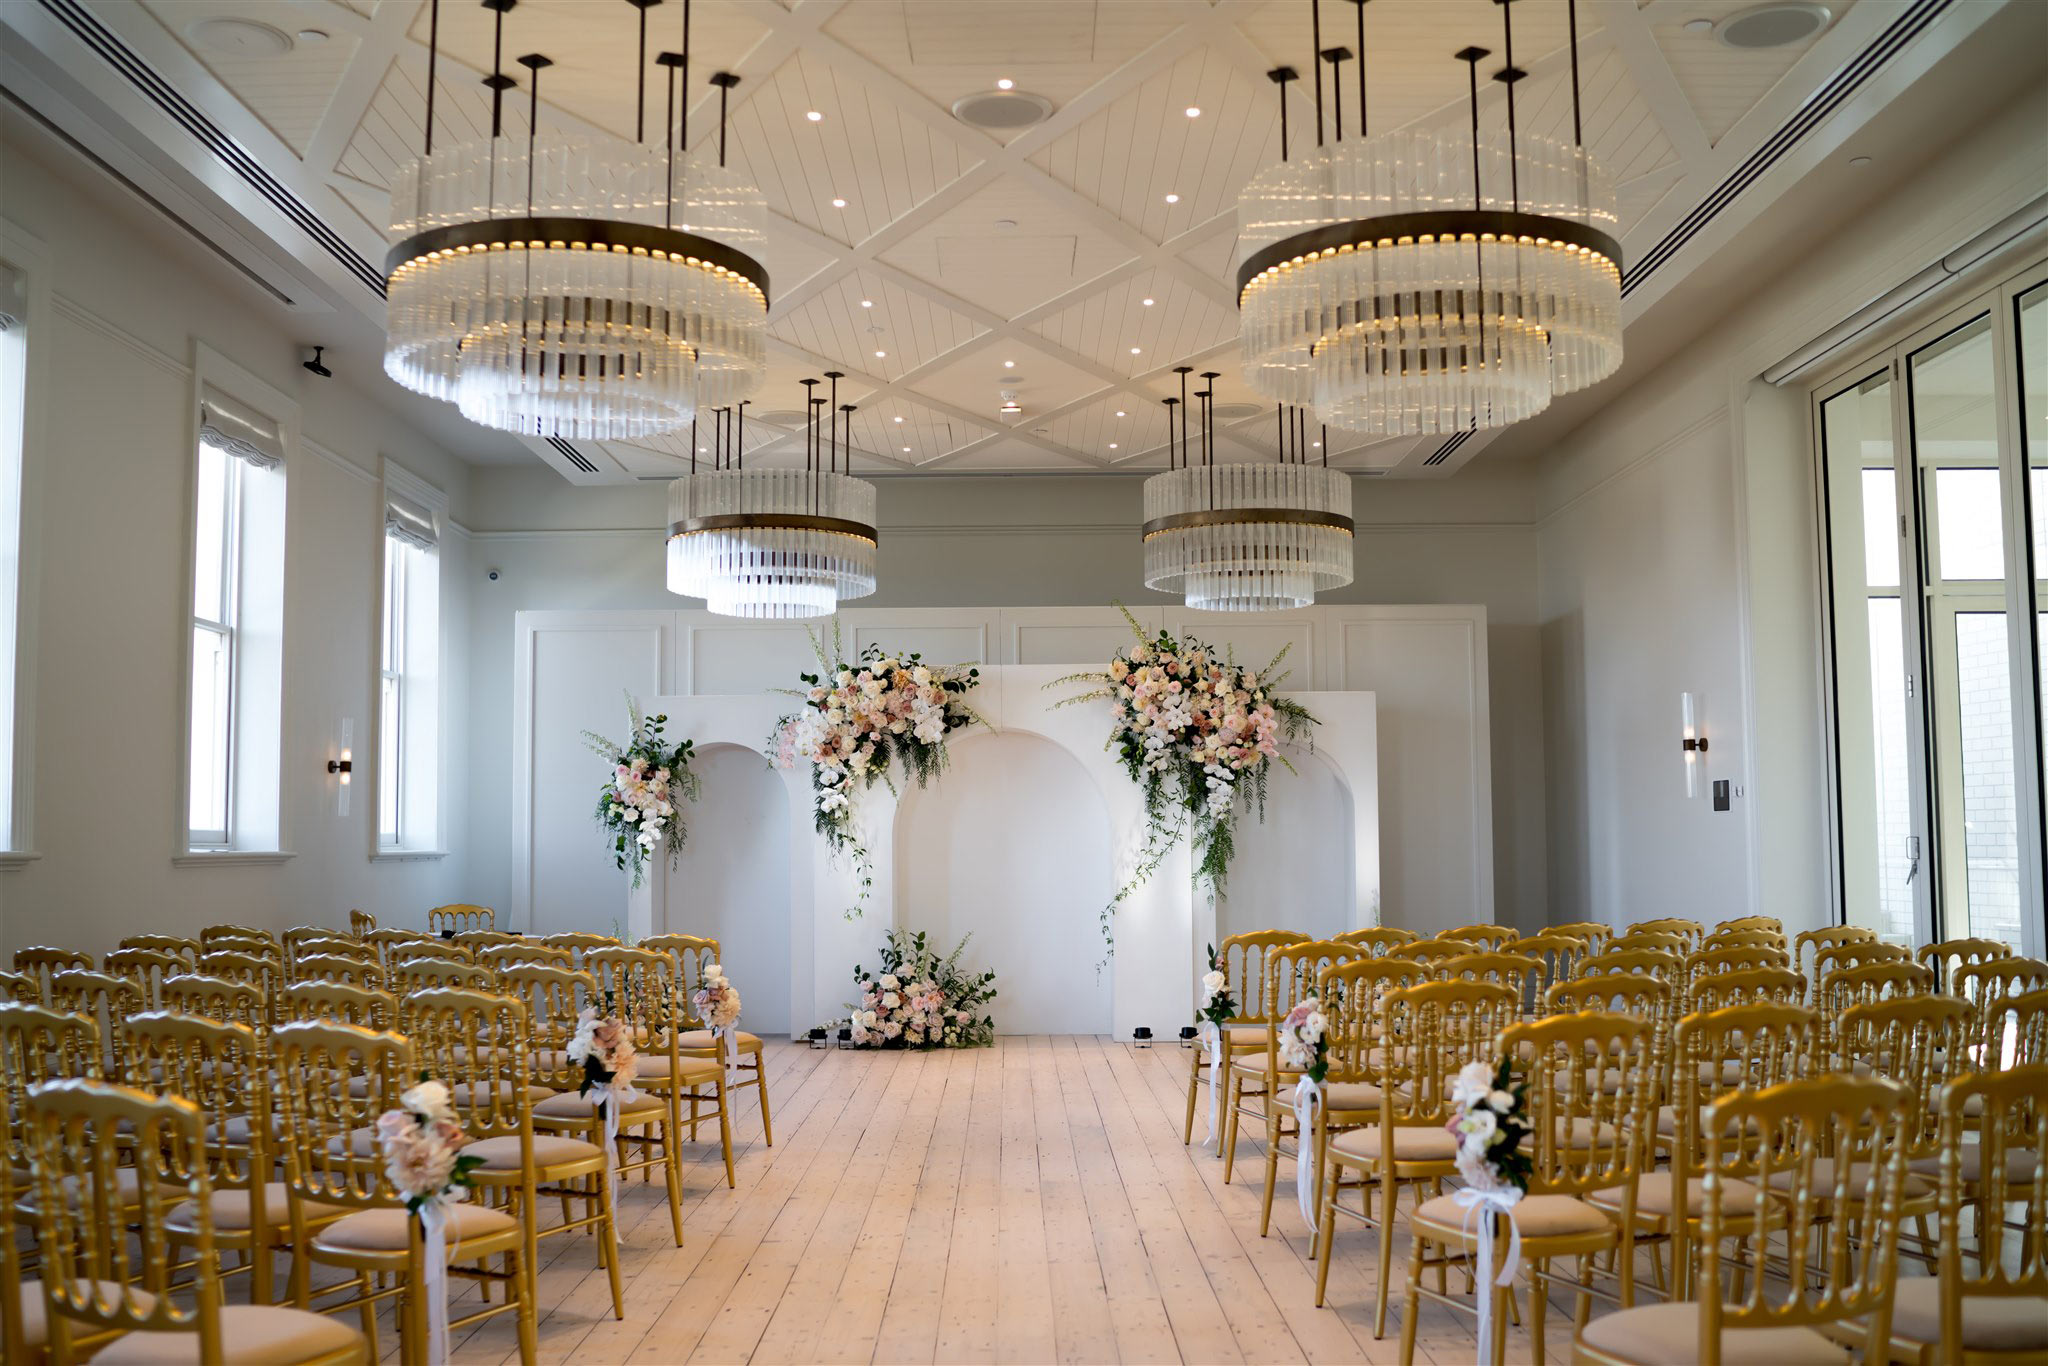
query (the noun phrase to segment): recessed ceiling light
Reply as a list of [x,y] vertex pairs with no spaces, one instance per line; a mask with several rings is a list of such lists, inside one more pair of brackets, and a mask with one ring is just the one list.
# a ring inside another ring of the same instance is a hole
[[1134,346],[1129,349],[1131,355],[1137,355],[1141,354],[1141,348]]
[[1186,118],[1193,119],[1198,118],[1201,114],[1201,108],[1194,106],[1188,106],[1185,111]]
[[823,116],[822,112],[815,110],[811,110],[806,113],[806,117],[808,121],[815,123],[822,121]]
[[1119,449],[1119,444],[1113,442],[1108,444],[1108,449],[1113,450]]
[[885,350],[878,349],[874,353],[875,358],[885,358],[887,354]]
[[996,89],[1007,91],[1014,89],[1014,80],[1007,78],[1001,78],[996,81]]
[[1154,306],[1155,302],[1153,298],[1147,297],[1142,300],[1143,306],[1148,307]]
[[831,202],[834,209],[844,209],[847,205],[847,201],[843,198],[834,198]]
[[1176,193],[1169,193],[1164,197],[1167,204],[1175,204],[1179,202],[1180,196]]
[[860,301],[860,306],[863,308],[872,308],[874,305],[872,299],[864,299]]
[[1122,418],[1126,417],[1126,412],[1123,410],[1116,410],[1115,417]]
[[904,446],[901,448],[904,453],[908,453],[912,450],[910,446]]
[[1014,360],[1005,360],[1003,363],[1005,369],[1011,369],[1015,368],[1015,364]]
[[894,417],[893,421],[898,424],[903,423],[905,419],[901,415]]
[[1313,448],[1319,448],[1323,445],[1321,441],[1316,441],[1311,443]]

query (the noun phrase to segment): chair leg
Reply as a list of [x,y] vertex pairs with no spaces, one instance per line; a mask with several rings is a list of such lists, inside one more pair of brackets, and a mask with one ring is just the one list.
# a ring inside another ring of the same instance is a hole
[[1341,1173],[1330,1163],[1326,1162],[1317,1168],[1320,1179],[1318,1195],[1319,1225],[1316,1236],[1317,1258],[1317,1278],[1315,1304],[1318,1309],[1324,1305],[1328,1278],[1333,1248],[1336,1202]]
[[518,1301],[516,1316],[520,1360],[523,1366],[534,1366],[537,1356],[534,1265],[523,1252],[514,1256],[514,1273],[508,1283],[508,1294],[516,1296]]
[[1420,1285],[1424,1252],[1424,1240],[1418,1236],[1413,1238],[1407,1278],[1407,1291],[1404,1305],[1400,1345],[1400,1366],[1413,1366],[1420,1295]]
[[615,1320],[623,1318],[620,1260],[615,1208],[611,1184],[600,1175],[597,1180],[595,1195],[598,1206],[600,1221],[598,1232],[600,1240],[600,1253],[607,1272]]
[[1514,1308],[1515,1301],[1510,1287],[1487,1286],[1481,1288],[1481,1293],[1492,1295],[1493,1303],[1490,1343],[1480,1345],[1484,1354],[1481,1359],[1493,1366],[1504,1366],[1506,1341],[1511,1314]]
[[[372,1303],[364,1303],[360,1308],[361,1330],[366,1340],[367,1362],[377,1362],[381,1360],[378,1342],[376,1305]],[[404,1336],[402,1318],[398,1324],[402,1345]],[[399,1312],[403,1313],[403,1302],[400,1301]],[[305,1304],[301,1303],[300,1308],[306,1308]]]
[[772,1123],[770,1115],[770,1103],[765,1071],[765,1056],[757,1052],[755,1056],[755,1085],[758,1093],[765,1144],[768,1148],[773,1146]]
[[1198,1091],[1202,1077],[1202,1050],[1198,1048],[1191,1051],[1191,1069],[1187,1092],[1183,1144],[1189,1146],[1192,1140],[1192,1130],[1195,1118]]
[[1543,1278],[1548,1265],[1547,1259],[1531,1263],[1529,1329],[1532,1340],[1532,1366],[1545,1366],[1545,1346],[1544,1337],[1548,1304],[1548,1282]]
[[1230,1183],[1234,1167],[1234,1157],[1239,1128],[1238,1106],[1241,1099],[1241,1083],[1235,1076],[1227,1076],[1225,1083],[1225,1113],[1224,1166],[1223,1181],[1226,1186]]
[[682,1212],[682,1191],[676,1130],[679,1126],[679,1116],[671,1110],[660,1122],[659,1130],[662,1140],[664,1177],[671,1211],[674,1243],[679,1248],[684,1245],[684,1236]]
[[722,1075],[717,1084],[717,1095],[719,1130],[729,1190],[736,1188],[733,1145],[730,1123],[730,1098]]
[[[1277,1169],[1281,1132],[1280,1114],[1273,1095],[1269,1095],[1267,1102],[1266,1137],[1263,1170],[1264,1182],[1260,1237],[1268,1236],[1274,1195],[1277,1181]],[[1301,1137],[1297,1134],[1297,1162],[1300,1154]]]
[[[1389,1298],[1389,1284],[1392,1268],[1395,1207],[1399,1184],[1387,1167],[1380,1167],[1378,1177],[1380,1216],[1377,1221],[1378,1265],[1377,1299],[1374,1326],[1374,1339],[1383,1339]],[[1368,1192],[1366,1197],[1369,1202],[1373,1193]]]
[[[1594,1273],[1595,1261],[1591,1255],[1581,1255],[1578,1282],[1581,1289],[1576,1298],[1574,1321],[1575,1328],[1581,1330],[1590,1322],[1591,1296],[1589,1292]],[[1657,1261],[1653,1252],[1653,1263]]]

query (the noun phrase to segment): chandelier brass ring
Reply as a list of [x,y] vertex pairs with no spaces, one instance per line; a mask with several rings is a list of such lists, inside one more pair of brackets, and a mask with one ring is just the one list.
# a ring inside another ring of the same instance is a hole
[[676,261],[694,260],[742,279],[759,291],[765,308],[768,302],[769,276],[764,266],[746,253],[714,239],[681,230],[650,225],[580,217],[508,217],[453,224],[412,235],[392,247],[386,258],[387,281],[408,263],[441,252],[494,247],[572,245],[603,253],[616,250],[636,254],[662,254]]
[[1575,220],[1531,213],[1470,209],[1405,213],[1325,225],[1278,241],[1249,257],[1237,271],[1237,288],[1240,304],[1249,285],[1268,272],[1300,258],[1304,264],[1328,251],[1431,238],[1460,245],[1467,239],[1486,237],[1508,242],[1539,238],[1588,251],[1609,260],[1618,272],[1622,263],[1621,245],[1613,236]]

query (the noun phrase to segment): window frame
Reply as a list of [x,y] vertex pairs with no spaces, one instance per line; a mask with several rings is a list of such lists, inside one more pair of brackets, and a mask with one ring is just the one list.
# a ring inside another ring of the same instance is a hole
[[0,536],[11,536],[15,557],[12,642],[0,641],[0,666],[8,675],[0,681],[0,729],[4,729],[0,784],[7,784],[0,820],[0,875],[38,858],[35,839],[36,671],[40,569],[40,523],[41,453],[51,382],[49,345],[35,342],[36,333],[51,317],[51,256],[43,240],[0,217],[0,257],[20,274],[26,301],[18,462],[13,492],[14,527],[0,527]]
[[[389,852],[404,848],[406,827],[406,780],[410,766],[407,753],[405,635],[410,617],[407,600],[407,547],[386,533],[383,550],[383,601],[377,717],[377,844],[380,851]],[[385,789],[390,785],[392,812],[388,836],[385,827]],[[385,772],[387,762],[393,771]]]
[[[187,779],[186,849],[193,851],[225,851],[234,848],[236,783],[235,768],[238,757],[236,692],[238,683],[237,628],[243,511],[242,461],[223,450],[218,454],[223,466],[218,608],[218,619],[205,616],[194,601],[191,623],[195,643],[189,647],[187,689],[196,682],[198,659],[196,635],[205,630],[222,638],[228,664],[224,683],[228,704],[219,760],[222,772],[222,827],[203,829],[192,824],[190,781],[195,748],[189,702],[186,721]],[[196,599],[199,556],[197,510],[198,479],[195,473],[192,590]],[[195,440],[195,466],[210,443]]]
[[[374,738],[369,747],[375,812],[368,824],[368,848],[371,861],[427,860],[446,857],[449,830],[448,685],[447,561],[454,529],[446,493],[387,456],[381,457],[374,577],[374,620],[378,630],[367,671]],[[399,732],[395,746],[398,825],[396,842],[383,838],[383,803],[387,758],[383,700],[385,680],[394,675],[399,683]],[[389,515],[394,505],[430,519],[436,529],[436,545],[431,551],[408,545],[389,534]],[[393,627],[386,604],[393,562],[403,563],[397,670],[389,669]]]

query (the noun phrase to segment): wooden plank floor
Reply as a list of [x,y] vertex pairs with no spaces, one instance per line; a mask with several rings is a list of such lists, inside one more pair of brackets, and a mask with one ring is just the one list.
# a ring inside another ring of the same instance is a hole
[[[1099,1037],[1007,1037],[990,1049],[923,1054],[823,1051],[772,1043],[767,1051],[777,1145],[766,1147],[751,1091],[737,1107],[738,1189],[727,1190],[715,1143],[688,1148],[684,1248],[674,1248],[661,1185],[627,1184],[621,1210],[626,1319],[611,1319],[605,1276],[587,1237],[550,1238],[541,1244],[539,1350],[545,1362],[1149,1362],[1389,1362],[1398,1360],[1399,1290],[1409,1243],[1397,1238],[1395,1303],[1384,1342],[1371,1337],[1375,1235],[1352,1221],[1340,1222],[1328,1309],[1315,1309],[1312,1245],[1292,1202],[1292,1162],[1282,1158],[1271,1236],[1259,1237],[1261,1145],[1246,1138],[1230,1186],[1213,1151],[1180,1143],[1188,1054],[1173,1045],[1142,1051]],[[1417,1361],[1448,1365],[1475,1359],[1471,1319],[1433,1306],[1422,1311]],[[456,1336],[455,1359],[465,1362],[517,1361],[515,1329],[505,1316]],[[1547,1336],[1550,1361],[1570,1360],[1570,1307],[1555,1297]],[[1510,1360],[1531,1359],[1526,1331],[1511,1333]],[[379,1347],[395,1361],[398,1343],[387,1316]],[[458,1313],[476,1290],[457,1281]]]

